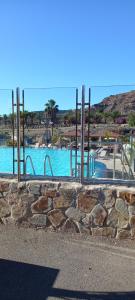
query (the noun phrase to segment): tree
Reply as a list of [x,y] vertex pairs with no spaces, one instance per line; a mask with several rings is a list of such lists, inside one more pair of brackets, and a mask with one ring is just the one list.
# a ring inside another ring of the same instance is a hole
[[30,113],[29,112],[25,110],[23,113],[21,110],[20,115],[21,122],[22,122],[24,118],[24,122],[27,126],[27,120],[29,116]]
[[110,122],[111,114],[110,112],[103,112],[103,117],[104,123],[106,123]]
[[42,124],[43,114],[40,113],[42,112],[38,112],[36,113],[36,117],[37,119],[39,124],[41,125]]
[[96,110],[94,111],[95,110],[90,110],[90,111],[89,113],[88,109],[86,109],[85,114],[85,120],[86,124],[91,123],[91,124],[96,123]]
[[48,100],[48,101],[45,105],[45,111],[50,119],[52,123],[54,123],[56,119],[56,115],[58,111],[58,105],[56,105],[56,101],[52,99]]
[[135,125],[135,113],[133,112],[129,114],[128,117],[128,124],[130,127],[134,127]]
[[3,116],[4,124],[5,125],[6,125],[8,117],[5,113]]
[[81,113],[79,109],[77,112],[77,121],[76,119],[76,111],[74,110],[70,110],[64,117],[64,124],[68,126],[74,125],[76,124],[76,120],[78,125],[79,123],[80,125]]
[[102,123],[102,120],[103,116],[102,112],[98,111],[97,111],[95,115],[95,123],[98,123],[96,124],[101,123]]
[[29,117],[31,121],[31,125],[33,126],[34,122],[34,117],[35,119],[36,113],[34,112],[29,112],[28,114],[28,118]]
[[116,121],[116,119],[122,114],[118,111],[113,111],[111,114],[111,116],[113,120],[114,124]]
[[8,117],[11,123],[12,125],[14,120],[15,122],[16,117],[16,113],[11,113],[11,115],[10,113]]

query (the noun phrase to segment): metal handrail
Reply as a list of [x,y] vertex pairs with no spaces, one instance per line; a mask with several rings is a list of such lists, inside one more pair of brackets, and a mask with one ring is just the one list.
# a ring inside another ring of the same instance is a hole
[[[70,146],[70,173],[71,177],[75,177],[74,176],[76,177],[77,175],[75,171],[75,168],[72,167],[73,161],[73,157],[75,157],[76,159],[76,155],[73,155],[74,148],[73,150],[72,146],[74,145],[74,142],[72,142]],[[86,162],[83,163],[83,165],[87,165],[87,177],[91,176],[90,175],[90,171],[89,169],[90,165],[90,161],[92,157],[93,156],[89,155],[86,157],[84,155],[84,158],[87,158]],[[81,165],[81,162],[76,161],[77,167],[79,166],[77,165]],[[77,155],[77,158],[79,158],[81,157],[81,153],[80,155]],[[80,176],[79,173],[80,175],[80,170],[78,174],[78,170],[80,169],[77,169],[78,176]],[[95,166],[92,172],[93,174],[95,171]]]
[[123,145],[120,146],[122,146],[122,150],[127,164],[129,169],[129,179],[130,177],[130,173],[132,176],[134,180],[134,174],[131,167],[127,156],[123,147]]
[[[121,161],[122,166],[124,171],[130,180],[130,178],[133,178],[134,180],[134,173],[130,165],[130,163],[126,154],[123,146],[121,142],[101,142],[101,144],[108,145],[108,144],[113,145],[118,145],[120,146],[123,153],[123,156],[125,160],[127,165],[128,165],[129,173],[128,172],[123,161],[122,162],[122,158],[120,156],[119,158]],[[70,164],[71,176],[74,176],[73,171],[74,171],[72,166],[73,162],[73,147],[72,149],[73,142],[71,146],[70,144]],[[115,164],[116,154],[114,150],[114,162],[113,175],[113,179],[115,179],[115,172],[116,172],[115,168]],[[91,145],[99,144],[99,142],[91,142]],[[89,175],[89,170],[87,170],[87,175]],[[87,160],[88,164],[89,166],[89,163]],[[78,157],[80,156],[79,154]]]
[[30,155],[27,155],[24,163],[25,176],[26,174],[26,170],[28,158],[30,161],[33,172],[34,175],[36,175],[34,165],[32,159]]
[[[130,179],[130,177],[127,171],[124,163],[121,157],[120,156],[120,160],[124,171],[129,179]],[[123,175],[122,174],[122,176],[123,176]]]
[[53,172],[51,163],[50,156],[48,155],[46,155],[44,161],[44,175],[46,175],[46,163],[48,158],[48,161],[51,172],[52,177],[53,176]]

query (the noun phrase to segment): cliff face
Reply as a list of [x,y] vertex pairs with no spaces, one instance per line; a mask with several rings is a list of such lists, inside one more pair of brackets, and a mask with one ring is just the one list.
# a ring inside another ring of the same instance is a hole
[[126,115],[130,113],[131,112],[135,112],[135,91],[130,91],[130,92],[118,94],[116,95],[112,95],[103,99],[100,103],[93,106],[93,108],[98,109],[102,109],[102,111],[106,112],[110,112],[117,111],[121,112],[122,115]]

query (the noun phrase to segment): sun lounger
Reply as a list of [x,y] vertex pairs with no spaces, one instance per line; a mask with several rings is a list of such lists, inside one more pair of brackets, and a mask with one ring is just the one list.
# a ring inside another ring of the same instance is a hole
[[107,157],[107,151],[106,150],[102,150],[100,154],[99,153],[99,158],[106,159]]

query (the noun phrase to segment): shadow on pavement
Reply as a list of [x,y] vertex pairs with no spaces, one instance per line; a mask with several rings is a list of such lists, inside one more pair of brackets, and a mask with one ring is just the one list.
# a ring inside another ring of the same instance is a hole
[[39,266],[23,263],[12,261],[0,259],[0,300],[41,300],[46,300],[51,291],[53,285],[59,272],[60,271],[56,269]]
[[61,289],[57,289],[53,288],[51,292],[51,296],[55,298],[65,299],[66,300],[71,299],[94,300],[135,300],[135,292],[96,292],[89,292],[73,291]]
[[34,265],[12,261],[0,259],[0,300],[44,300],[50,297],[59,299],[79,299],[102,300],[135,300],[135,292],[86,292],[67,290],[65,289],[53,288],[53,285],[60,270],[56,269],[50,268]]

